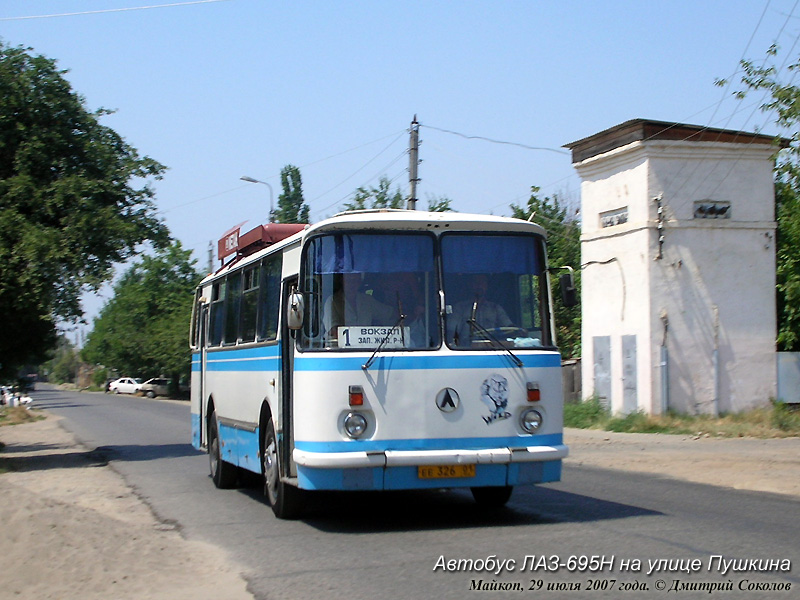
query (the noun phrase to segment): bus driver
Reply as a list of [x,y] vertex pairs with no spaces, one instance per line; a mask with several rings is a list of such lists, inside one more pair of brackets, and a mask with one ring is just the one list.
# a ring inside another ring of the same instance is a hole
[[336,338],[339,326],[358,326],[391,325],[395,314],[395,309],[380,302],[372,296],[361,291],[361,273],[342,273],[341,280],[341,287],[332,294],[326,301],[323,308],[323,322],[325,330],[330,338]]
[[489,279],[487,274],[475,274],[470,282],[471,292],[471,299],[457,303],[448,319],[448,334],[447,339],[455,346],[467,346],[471,344],[473,327],[470,321],[474,318],[477,324],[484,329],[489,329],[512,326],[512,322],[503,307],[491,301],[486,298],[489,286]]

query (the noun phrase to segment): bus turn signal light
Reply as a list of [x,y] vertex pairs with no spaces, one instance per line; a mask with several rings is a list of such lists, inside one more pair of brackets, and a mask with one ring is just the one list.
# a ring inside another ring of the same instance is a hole
[[362,386],[356,385],[350,385],[349,388],[349,406],[362,406],[364,399],[364,395]]
[[538,402],[541,398],[539,386],[538,382],[527,382],[527,400],[530,402]]

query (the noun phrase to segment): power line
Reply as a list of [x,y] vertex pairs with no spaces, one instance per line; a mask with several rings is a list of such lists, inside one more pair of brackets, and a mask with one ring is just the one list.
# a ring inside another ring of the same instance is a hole
[[469,135],[450,130],[439,128],[429,125],[420,124],[420,127],[425,127],[433,130],[458,136],[466,139],[486,141],[492,143],[515,146],[530,150],[539,151],[547,151],[555,153],[569,155],[568,151],[553,148],[532,146],[525,144],[514,142],[493,139],[488,137]]
[[401,136],[408,131],[404,129],[400,131],[396,131],[376,139],[332,155],[305,164],[300,166],[301,169],[311,166],[330,159],[335,158],[378,142],[393,136]]
[[[331,192],[345,183],[367,167],[376,160],[393,145],[404,135],[405,131],[403,131],[377,154],[365,163],[359,168],[344,179],[326,191],[307,201],[309,203],[317,200]],[[326,210],[341,201],[338,200],[320,209],[314,209],[320,212]],[[399,157],[394,159],[390,165],[397,161],[401,157],[407,152],[404,150]]]
[[[699,159],[694,165],[690,173],[685,177],[683,177],[677,189],[671,192],[672,199],[677,199],[678,195],[683,191],[690,179],[698,171],[700,164]],[[750,122],[758,111],[760,105],[762,108],[770,92],[768,88],[762,95],[760,100],[756,102],[752,110],[744,123],[744,127]],[[677,210],[691,202],[690,198],[695,194],[708,179],[711,175],[712,170],[708,170],[702,180],[696,183],[694,192],[691,194],[687,194],[687,199],[674,210]],[[800,0],[796,0],[790,12],[775,38],[776,40],[780,38],[800,3]],[[798,42],[799,37],[795,37],[794,41],[781,66],[777,69],[776,73],[783,71]],[[734,116],[738,111],[733,111],[723,126],[726,130]],[[725,178],[721,178],[713,189],[712,194],[718,189]],[[737,158],[729,168],[728,173],[732,172],[738,162]],[[688,163],[683,165],[674,178],[678,177],[687,165]],[[767,55],[762,62],[761,66],[762,70],[767,63],[768,57]],[[750,138],[746,145],[750,146],[754,143],[755,138]],[[710,152],[710,148],[702,153],[700,160]],[[734,143],[738,138],[740,134],[738,131],[733,138]],[[719,140],[722,134],[721,130],[717,135],[715,142]],[[750,42],[748,44],[743,55],[747,52]],[[739,62],[740,66],[744,61],[743,57]],[[793,80],[795,75],[792,75],[790,82]],[[719,162],[717,166],[722,165]],[[765,13],[767,9],[765,6]]]
[[156,211],[156,214],[165,214],[173,210],[184,207],[209,199],[228,194],[250,186],[243,184],[233,188],[206,196],[180,204]]
[[230,1],[228,0],[194,0],[190,1],[180,2],[166,4],[121,8],[65,13],[11,17],[0,18],[0,21],[9,21],[39,19],[97,14],[134,11],[183,6],[203,4]]

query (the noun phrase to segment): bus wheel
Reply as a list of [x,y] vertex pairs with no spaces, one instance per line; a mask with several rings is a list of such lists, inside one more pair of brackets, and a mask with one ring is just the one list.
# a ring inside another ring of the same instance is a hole
[[499,486],[495,487],[474,487],[470,489],[476,503],[483,507],[498,508],[504,506],[510,498],[513,488],[512,486]]
[[222,489],[228,489],[235,486],[237,478],[237,467],[222,460],[218,432],[218,428],[215,413],[210,414],[209,438],[208,447],[210,471],[212,479],[216,487]]
[[264,491],[276,517],[283,519],[294,519],[299,517],[301,510],[302,492],[297,488],[282,481],[280,465],[280,460],[277,439],[271,417],[267,422],[267,426],[262,455],[262,468],[264,476]]

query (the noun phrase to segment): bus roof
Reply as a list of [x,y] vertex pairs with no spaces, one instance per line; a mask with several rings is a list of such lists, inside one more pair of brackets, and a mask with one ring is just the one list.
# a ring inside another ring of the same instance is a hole
[[306,236],[328,230],[359,228],[374,229],[411,229],[420,230],[424,228],[439,233],[444,230],[473,231],[519,232],[534,233],[545,236],[546,232],[540,225],[518,219],[498,216],[452,212],[432,212],[398,209],[374,209],[372,210],[349,211],[311,225],[302,234]]
[[[344,212],[311,225],[297,225],[301,230],[253,253],[245,252],[205,278],[201,284],[217,277],[236,267],[243,266],[259,260],[262,256],[301,242],[305,237],[329,231],[361,229],[372,230],[425,230],[437,233],[448,231],[472,231],[530,233],[546,236],[545,229],[538,224],[514,218],[489,215],[449,212],[433,212],[399,209],[372,209]],[[275,224],[267,226],[259,225],[256,230],[263,229]],[[252,232],[242,235],[243,240]]]

